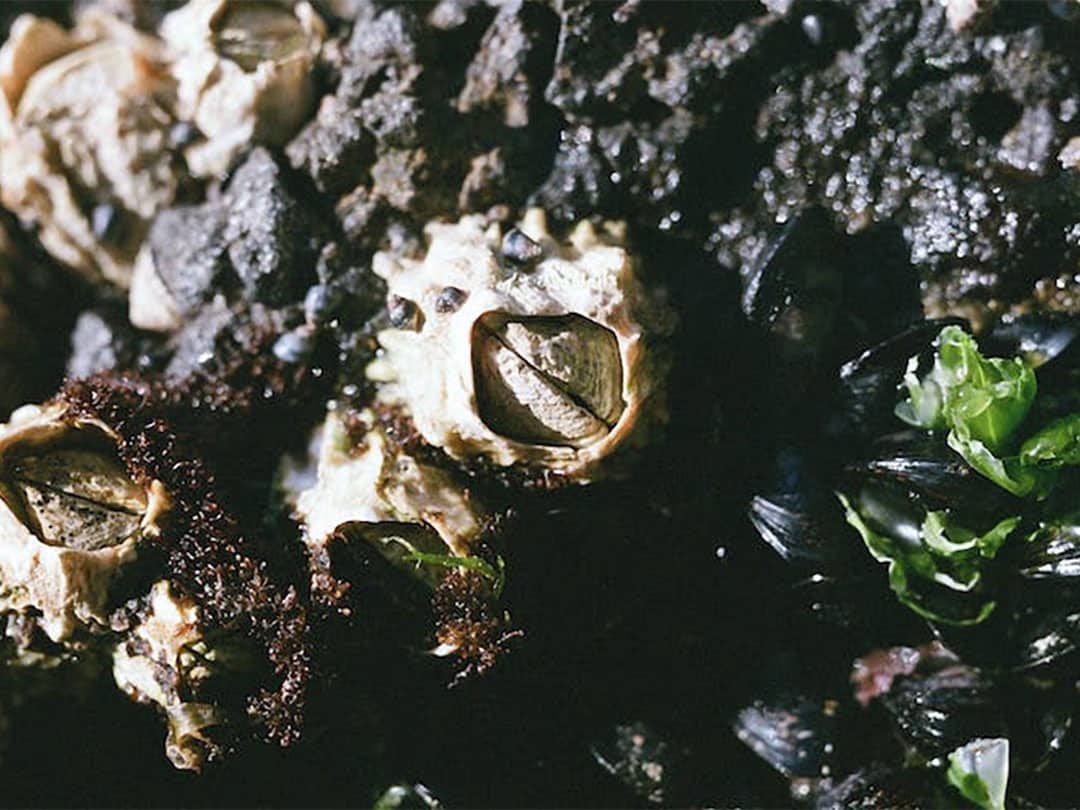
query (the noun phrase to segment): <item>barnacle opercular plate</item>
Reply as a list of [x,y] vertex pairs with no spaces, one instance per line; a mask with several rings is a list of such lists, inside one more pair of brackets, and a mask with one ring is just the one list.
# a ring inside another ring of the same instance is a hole
[[564,244],[549,234],[544,213],[534,208],[519,226],[504,234],[498,226],[486,226],[482,216],[468,216],[453,224],[432,223],[427,227],[428,251],[422,260],[377,253],[373,269],[388,282],[391,328],[378,335],[385,354],[369,368],[369,377],[381,383],[380,399],[406,409],[424,440],[460,460],[481,456],[501,466],[522,464],[586,481],[595,476],[599,463],[622,446],[640,443],[665,415],[664,383],[668,364],[663,342],[675,325],[663,293],[644,285],[637,260],[624,243],[619,226],[608,222],[600,232],[586,220],[575,227]]

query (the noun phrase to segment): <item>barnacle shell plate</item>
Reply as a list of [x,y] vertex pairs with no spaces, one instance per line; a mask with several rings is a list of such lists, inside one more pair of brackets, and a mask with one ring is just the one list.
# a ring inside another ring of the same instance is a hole
[[618,227],[608,223],[600,233],[587,221],[577,225],[564,245],[551,238],[542,211],[533,208],[518,227],[543,248],[546,256],[529,267],[513,267],[499,261],[500,229],[473,215],[452,224],[432,223],[426,229],[430,245],[422,261],[377,253],[373,269],[387,281],[392,303],[403,299],[419,309],[412,328],[387,329],[378,335],[385,354],[368,369],[368,376],[382,384],[379,398],[405,406],[424,439],[458,460],[481,455],[503,466],[520,463],[549,470],[584,481],[596,476],[599,462],[620,447],[643,442],[652,426],[666,417],[663,387],[669,360],[662,344],[676,324],[662,291],[647,288],[640,279],[636,260],[623,244]]

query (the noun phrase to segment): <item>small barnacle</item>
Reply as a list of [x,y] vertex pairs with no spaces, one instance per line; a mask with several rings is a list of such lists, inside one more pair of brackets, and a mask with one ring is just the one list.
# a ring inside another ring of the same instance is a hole
[[304,524],[306,541],[313,555],[340,536],[338,530],[348,523],[351,535],[367,539],[390,559],[414,567],[403,559],[414,552],[466,556],[483,530],[482,510],[466,489],[457,486],[446,471],[421,462],[390,445],[367,411],[357,417],[365,426],[363,436],[355,446],[340,417],[331,413],[324,424],[315,485],[299,495],[296,509]]
[[102,278],[125,287],[149,220],[174,200],[179,176],[169,144],[169,130],[176,123],[171,110],[174,86],[164,67],[160,42],[93,8],[85,13],[72,31],[66,31],[50,20],[24,15],[15,20],[8,40],[0,50],[0,200],[26,223],[37,226],[41,242],[53,256],[93,280]]
[[577,225],[564,245],[549,235],[543,213],[533,209],[523,223],[503,236],[496,226],[486,227],[481,217],[465,217],[457,223],[428,225],[429,248],[422,261],[376,254],[374,268],[387,282],[391,301],[410,301],[419,309],[418,328],[385,330],[378,337],[384,353],[368,370],[369,377],[381,383],[379,399],[405,408],[425,441],[459,460],[482,456],[504,466],[520,463],[584,481],[599,475],[598,465],[618,448],[640,443],[665,415],[664,379],[669,365],[663,341],[672,333],[675,319],[661,291],[647,288],[640,276],[638,262],[619,237],[619,227],[609,222],[599,234],[588,221]]
[[174,52],[173,73],[177,80],[180,116],[194,123],[207,140],[190,145],[184,154],[195,176],[219,175],[228,169],[234,157],[254,143],[281,145],[292,136],[309,113],[314,101],[313,65],[326,33],[322,21],[307,2],[284,0],[193,0],[165,17],[160,32]]
[[169,581],[161,580],[152,585],[141,620],[113,651],[113,676],[118,687],[135,701],[156,705],[167,718],[166,755],[176,768],[200,771],[204,764],[220,754],[225,738],[223,730],[231,720],[229,711],[222,704],[201,699],[208,683],[226,673],[249,666],[249,657],[244,655],[244,649],[226,641],[215,642],[205,636],[198,607],[191,599],[179,594]]
[[132,480],[116,453],[117,436],[100,421],[68,415],[64,408],[25,406],[14,413],[11,423],[0,429],[0,611],[37,611],[37,624],[54,643],[68,640],[80,629],[92,632],[107,628],[110,586],[121,569],[135,560],[141,540],[158,532],[158,524],[170,502],[160,482],[140,483]]

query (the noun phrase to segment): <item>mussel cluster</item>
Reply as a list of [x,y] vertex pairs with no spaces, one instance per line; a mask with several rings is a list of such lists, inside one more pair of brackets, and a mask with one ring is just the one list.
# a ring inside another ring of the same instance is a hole
[[[774,472],[748,505],[750,519],[759,536],[790,566],[792,599],[831,640],[822,647],[851,665],[847,686],[839,669],[830,680],[817,671],[803,683],[796,679],[740,712],[734,724],[740,738],[791,782],[792,795],[820,806],[935,806],[965,799],[983,807],[1001,807],[1021,803],[1036,778],[1053,785],[1052,773],[1071,768],[1080,638],[1077,634],[1077,505],[1080,494],[1077,448],[1080,323],[1066,316],[1027,314],[1007,318],[975,337],[963,319],[918,320],[838,364],[823,359],[804,385],[820,397],[810,419],[780,442]],[[764,265],[761,285],[787,287],[780,300],[760,291],[751,300],[775,303],[757,322],[779,358],[791,352],[790,323],[819,323],[820,328],[798,334],[797,351],[822,357],[846,315],[814,297],[814,274],[793,274],[779,262]],[[894,738],[855,754],[854,734],[890,734]]]

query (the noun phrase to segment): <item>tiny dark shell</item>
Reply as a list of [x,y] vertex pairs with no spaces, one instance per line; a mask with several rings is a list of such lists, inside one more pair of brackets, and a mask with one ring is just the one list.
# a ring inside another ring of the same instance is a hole
[[513,228],[504,235],[501,244],[501,253],[504,258],[516,265],[525,265],[538,259],[544,254],[542,246],[519,229]]
[[441,314],[446,314],[454,312],[462,306],[468,296],[468,292],[455,287],[446,287],[440,293],[435,302],[435,311]]

